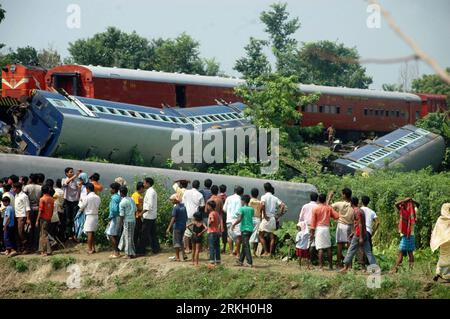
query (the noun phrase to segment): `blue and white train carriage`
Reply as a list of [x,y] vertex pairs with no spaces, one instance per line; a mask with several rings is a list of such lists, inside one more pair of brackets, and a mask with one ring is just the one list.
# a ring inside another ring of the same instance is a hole
[[[209,128],[218,128],[222,133],[225,146],[226,131],[232,129],[253,127],[249,120],[245,118],[242,112],[244,105],[240,103],[189,108],[161,108],[146,107],[116,102],[65,95],[44,91],[36,91],[30,102],[19,117],[18,121],[14,125],[13,141],[25,154],[43,156],[69,155],[81,157],[97,156],[115,162],[128,162],[132,149],[136,146],[147,165],[165,163],[171,156],[172,147],[180,140],[172,140],[171,135],[174,129],[184,128],[192,133],[199,128],[196,124],[201,124],[202,133]],[[192,151],[194,148],[194,138],[192,138]],[[203,141],[203,146],[208,143]]]

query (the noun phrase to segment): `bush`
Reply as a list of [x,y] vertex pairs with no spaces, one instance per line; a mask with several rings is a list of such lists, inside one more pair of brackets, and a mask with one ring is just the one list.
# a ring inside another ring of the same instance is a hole
[[52,256],[50,259],[50,263],[52,266],[53,270],[57,270],[68,267],[70,265],[76,262],[76,260],[74,257],[70,256]]
[[10,259],[10,266],[18,272],[21,273],[28,271],[29,268],[27,263],[25,260],[21,259]]
[[[155,183],[154,188],[157,193],[158,208],[157,227],[158,235],[161,242],[166,242],[170,239],[166,235],[165,231],[170,221],[171,217],[172,206],[169,200],[170,195],[171,195],[164,185],[164,181],[160,178],[155,178]],[[95,239],[96,245],[106,247],[110,244],[105,232],[108,223],[110,195],[102,194],[100,195],[101,199],[101,203],[99,211],[99,223],[97,231],[95,233]],[[137,181],[142,180],[147,176],[144,176],[140,179],[136,177],[134,185],[128,185],[129,189],[129,197],[134,192]]]
[[336,194],[335,199],[339,198],[342,188],[349,187],[353,190],[354,196],[368,195],[371,199],[369,206],[377,212],[380,222],[380,226],[374,237],[374,243],[379,245],[388,246],[399,238],[397,225],[399,218],[398,212],[394,206],[395,202],[406,197],[413,197],[420,205],[417,215],[418,219],[415,230],[416,241],[417,247],[428,247],[433,226],[439,216],[442,204],[450,201],[450,172],[434,173],[427,169],[419,171],[403,172],[397,172],[390,170],[378,170],[367,176],[357,175],[340,177],[332,175],[323,175],[311,178],[309,182],[317,187],[319,191],[325,193],[332,189]]

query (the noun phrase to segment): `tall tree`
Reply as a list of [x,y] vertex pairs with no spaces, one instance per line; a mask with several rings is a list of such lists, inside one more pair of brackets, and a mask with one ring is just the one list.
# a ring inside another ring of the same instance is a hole
[[[442,80],[438,75],[432,74],[430,75],[424,75],[420,78],[416,79],[412,81],[412,88],[414,92],[419,93],[442,94],[447,95],[447,104],[450,105],[450,85]],[[450,67],[445,70],[450,74]]]
[[[6,12],[2,7],[1,3],[0,5],[0,23],[4,20]],[[4,46],[4,44],[2,43],[0,43],[0,48],[1,50]]]
[[71,55],[73,62],[81,64],[89,64],[107,66],[113,66],[127,68],[143,68],[148,67],[148,62],[152,57],[153,49],[148,40],[140,36],[135,32],[129,33],[123,32],[114,27],[108,27],[105,32],[95,34],[92,38],[81,39],[69,44],[68,50]]
[[295,76],[287,77],[283,76],[278,73],[264,75],[255,79],[248,80],[245,85],[236,88],[236,92],[243,100],[247,107],[244,110],[245,114],[251,117],[255,126],[263,128],[278,128],[280,131],[280,143],[285,144],[289,141],[289,137],[292,132],[289,128],[288,123],[297,123],[301,118],[301,114],[298,110],[299,107],[316,102],[319,96],[314,94],[309,95],[301,94]]
[[3,55],[0,60],[1,68],[7,64],[18,63],[24,64],[22,65],[37,66],[38,64],[38,54],[36,49],[30,46],[20,47],[14,51],[10,48],[7,54]]
[[152,70],[157,70],[169,72],[179,72],[195,74],[200,74],[217,75],[220,71],[220,67],[216,60],[212,59],[204,59],[200,57],[199,42],[188,35],[184,33],[174,39],[162,39],[162,38],[150,40],[140,36],[136,32],[128,33],[121,31],[114,27],[108,27],[105,32],[95,34],[92,38],[81,39],[69,44],[70,59],[73,63],[120,67],[125,68]]
[[51,47],[47,48],[49,49],[43,49],[38,52],[38,65],[44,68],[49,69],[50,69],[56,66],[61,65],[61,57],[57,51]]
[[160,45],[155,48],[155,67],[159,70],[169,72],[175,72],[195,74],[204,74],[204,63],[200,57],[199,42],[195,40],[185,33],[183,33],[174,39],[163,40]]
[[236,61],[234,69],[242,74],[244,78],[249,79],[253,79],[269,73],[271,72],[270,62],[266,56],[263,51],[264,47],[268,45],[268,41],[255,39],[251,36],[249,44],[244,47],[246,55]]
[[265,25],[265,32],[268,33],[272,46],[273,53],[277,60],[276,65],[278,72],[284,75],[292,75],[291,62],[298,44],[296,39],[291,36],[300,28],[300,22],[298,17],[291,19],[288,11],[287,10],[287,3],[275,3],[270,6],[270,10],[261,12],[260,19]]
[[382,89],[383,91],[396,92],[403,92],[404,90],[403,85],[401,84],[390,84],[386,83],[382,85]]
[[366,75],[366,69],[362,67],[359,63],[360,56],[355,48],[348,48],[341,44],[329,41],[320,41],[316,42],[305,43],[297,53],[296,67],[300,82],[305,83],[330,86],[344,86],[352,88],[367,88],[372,82],[372,78]]

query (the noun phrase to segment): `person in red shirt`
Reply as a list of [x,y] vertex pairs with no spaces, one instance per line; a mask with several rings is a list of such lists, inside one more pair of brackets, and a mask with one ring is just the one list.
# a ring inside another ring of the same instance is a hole
[[53,213],[54,207],[54,199],[50,194],[52,189],[47,185],[42,186],[42,196],[39,201],[39,211],[36,223],[36,227],[40,226],[39,250],[42,256],[46,256],[52,254],[51,246],[49,242],[48,233],[48,229],[50,225]]
[[354,220],[353,232],[351,235],[351,239],[350,246],[347,252],[347,254],[344,260],[344,268],[340,271],[345,272],[350,268],[350,266],[353,258],[358,251],[362,247],[370,265],[376,265],[376,261],[374,256],[373,256],[369,240],[367,233],[365,219],[365,215],[363,211],[358,207],[359,201],[357,197],[352,197],[351,202],[354,212],[353,216]]
[[210,255],[209,262],[209,267],[213,267],[217,264],[220,264],[221,260],[220,253],[220,235],[221,237],[220,227],[221,221],[219,213],[216,210],[216,201],[208,201],[206,205],[206,210],[208,213],[208,230],[207,228],[208,235],[209,251]]
[[333,270],[332,261],[331,239],[330,230],[330,222],[331,218],[336,220],[339,218],[339,214],[330,206],[328,205],[325,193],[318,196],[319,205],[313,209],[311,220],[310,233],[311,243],[314,239],[316,248],[319,253],[319,265],[320,269],[323,269],[323,252],[326,248],[328,254],[329,268]]

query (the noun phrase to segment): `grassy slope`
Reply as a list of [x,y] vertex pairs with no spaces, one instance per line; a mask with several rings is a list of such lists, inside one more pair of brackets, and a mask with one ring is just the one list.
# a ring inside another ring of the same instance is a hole
[[[108,260],[108,252],[100,253],[92,257],[73,251],[44,259],[34,256],[15,257],[14,259],[0,258],[0,280],[4,283],[0,289],[0,297],[5,298],[122,298],[443,298],[450,299],[450,284],[434,283],[430,280],[433,274],[433,265],[423,262],[417,263],[414,272],[404,270],[394,276],[383,272],[381,289],[368,289],[366,283],[367,276],[359,272],[352,272],[345,275],[327,271],[323,272],[300,270],[295,262],[288,263],[278,260],[256,259],[254,269],[233,267],[233,258],[226,255],[224,259],[224,266],[211,270],[204,266],[206,255],[201,256],[203,265],[196,269],[188,263],[176,263],[166,260],[172,253],[168,251],[159,255],[131,260]],[[82,287],[78,289],[68,289],[65,283],[69,275],[65,267],[73,263],[80,265],[82,269]]]

